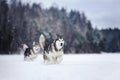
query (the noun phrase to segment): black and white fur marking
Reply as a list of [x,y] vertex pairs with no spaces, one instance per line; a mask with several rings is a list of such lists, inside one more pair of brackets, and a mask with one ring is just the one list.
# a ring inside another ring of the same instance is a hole
[[23,46],[23,48],[25,52],[24,53],[24,60],[27,61],[33,60],[37,57],[38,53],[39,49],[40,51],[40,46],[34,42],[33,43],[33,48],[28,47],[25,43]]
[[43,50],[43,58],[45,63],[56,64],[61,62],[62,61],[64,52],[63,51],[64,44],[64,40],[62,36],[58,35],[57,34],[57,38],[51,42],[52,43],[47,44],[46,40],[43,34],[42,33],[39,39],[41,47]]

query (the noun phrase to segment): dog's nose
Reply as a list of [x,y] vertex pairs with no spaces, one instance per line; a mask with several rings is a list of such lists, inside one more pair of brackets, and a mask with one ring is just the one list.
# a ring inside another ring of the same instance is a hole
[[61,47],[63,45],[61,42]]

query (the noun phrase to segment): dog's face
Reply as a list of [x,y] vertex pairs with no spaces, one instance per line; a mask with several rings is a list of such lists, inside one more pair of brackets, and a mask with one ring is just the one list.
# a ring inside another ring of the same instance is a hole
[[57,38],[55,44],[56,44],[56,48],[59,50],[63,48],[64,46],[64,41],[63,36],[57,35]]
[[40,48],[39,43],[35,42],[33,42],[33,49],[36,53],[40,51]]
[[38,45],[34,45],[36,46],[33,46],[34,51],[37,52],[40,50],[40,46]]

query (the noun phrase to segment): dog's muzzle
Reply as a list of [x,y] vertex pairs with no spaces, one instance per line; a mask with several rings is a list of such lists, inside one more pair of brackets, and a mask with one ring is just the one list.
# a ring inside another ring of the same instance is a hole
[[61,43],[61,46],[63,46],[63,43]]

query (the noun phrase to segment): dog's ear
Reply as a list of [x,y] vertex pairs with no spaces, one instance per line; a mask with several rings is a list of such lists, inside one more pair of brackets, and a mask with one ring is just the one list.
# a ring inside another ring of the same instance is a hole
[[59,34],[56,34],[58,40],[58,38],[63,38],[63,35]]
[[60,35],[62,39],[63,37],[62,33],[61,35]]
[[57,39],[60,39],[58,38],[62,39],[63,37],[63,35],[59,34],[57,34]]
[[57,39],[58,39],[60,35],[58,34],[56,34]]

